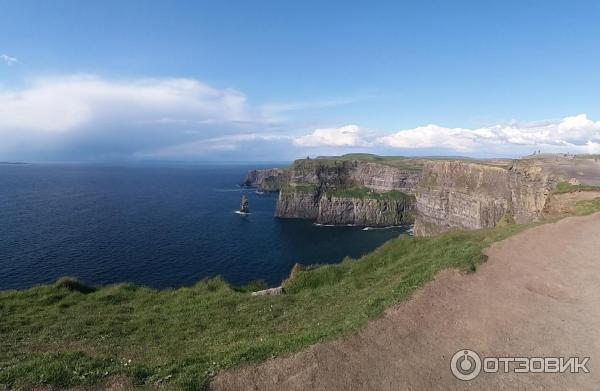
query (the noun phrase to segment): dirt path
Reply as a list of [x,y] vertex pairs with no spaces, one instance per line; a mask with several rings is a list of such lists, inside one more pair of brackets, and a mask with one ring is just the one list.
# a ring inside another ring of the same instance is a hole
[[[296,354],[222,374],[214,380],[211,388],[221,390],[444,390],[452,389],[486,390],[597,390],[600,384],[600,213],[591,216],[571,218],[534,228],[494,245],[488,250],[489,260],[472,275],[462,275],[455,271],[445,271],[406,302],[390,310],[381,318],[372,322],[362,332],[331,342],[313,346]],[[483,356],[589,356],[589,374],[526,374],[482,373],[473,381],[459,381],[450,372],[450,358],[461,348],[471,349]]]

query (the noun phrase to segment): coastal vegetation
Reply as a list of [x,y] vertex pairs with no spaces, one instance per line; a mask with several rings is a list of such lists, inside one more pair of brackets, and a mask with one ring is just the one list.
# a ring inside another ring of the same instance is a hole
[[316,159],[318,161],[331,162],[331,164],[336,161],[340,162],[347,161],[371,162],[390,166],[408,171],[422,171],[424,164],[428,161],[453,160],[458,160],[493,166],[506,166],[510,164],[509,159],[475,159],[466,157],[454,156],[450,157],[440,156],[426,156],[418,157],[396,156],[383,156],[366,153],[351,153],[338,156],[323,156]]
[[[502,224],[494,228],[469,231],[455,231],[432,237],[399,237],[357,260],[345,259],[342,264],[302,268],[284,283],[285,295],[270,297],[252,297],[248,292],[262,286],[258,284],[235,289],[220,278],[207,279],[188,287],[159,290],[129,284],[89,287],[77,280],[65,278],[52,285],[43,285],[24,290],[0,291],[0,384],[8,388],[51,386],[62,388],[102,384],[112,378],[124,377],[134,384],[192,390],[205,388],[214,374],[230,367],[259,361],[298,350],[307,346],[356,330],[397,302],[407,298],[444,268],[455,268],[472,273],[485,258],[482,251],[492,243],[526,229],[529,225]],[[600,198],[577,203],[576,214],[588,214],[600,210]]]
[[600,211],[600,197],[598,197],[593,199],[580,201],[575,205],[575,214],[581,216],[590,214],[595,212]]
[[567,193],[578,191],[600,191],[600,186],[596,186],[581,184],[574,184],[567,182],[559,182],[553,192],[554,194],[558,194]]
[[351,154],[346,154],[341,156],[321,157],[317,161],[333,162],[338,161],[351,161],[355,160],[357,161],[378,163],[409,171],[421,171],[425,160],[421,158],[415,158],[400,156],[382,156],[365,153],[355,153]]

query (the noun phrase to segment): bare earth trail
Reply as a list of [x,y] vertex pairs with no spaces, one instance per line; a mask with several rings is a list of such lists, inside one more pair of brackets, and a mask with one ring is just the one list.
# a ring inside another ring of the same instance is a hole
[[[490,259],[473,274],[463,275],[455,271],[444,271],[409,300],[391,309],[360,332],[331,342],[316,345],[296,354],[220,374],[210,387],[217,390],[397,390],[598,390],[600,386],[600,213],[585,217],[576,217],[536,227],[493,245],[487,252]],[[481,374],[474,380],[466,382],[454,378],[450,370],[450,359],[455,352],[463,348],[473,349],[482,356],[589,356],[589,374]]]

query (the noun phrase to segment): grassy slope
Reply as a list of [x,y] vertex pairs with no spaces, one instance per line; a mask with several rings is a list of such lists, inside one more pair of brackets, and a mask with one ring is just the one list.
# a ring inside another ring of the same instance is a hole
[[[339,265],[324,266],[300,272],[286,287],[287,294],[279,297],[250,297],[248,293],[233,289],[220,279],[206,280],[194,286],[172,290],[156,290],[124,284],[104,287],[91,293],[80,293],[81,287],[69,284],[39,286],[27,290],[0,292],[0,383],[10,387],[47,384],[61,387],[96,384],[111,376],[126,375],[136,384],[166,384],[177,388],[198,389],[206,385],[211,375],[222,369],[243,363],[253,362],[300,349],[310,344],[335,337],[363,326],[368,320],[381,314],[384,309],[403,299],[432,278],[439,270],[450,267],[473,271],[483,259],[481,251],[492,243],[523,230],[525,226],[506,225],[492,229],[473,231],[460,231],[429,238],[402,237],[390,241],[358,261],[348,259]],[[585,214],[600,210],[600,199],[579,203],[577,214]]]
[[581,201],[576,204],[575,211],[575,215],[588,215],[600,211],[600,197],[591,200]]
[[488,160],[481,160],[458,156],[430,156],[416,157],[394,156],[382,156],[365,153],[355,153],[338,156],[325,156],[312,160],[323,161],[328,161],[332,162],[337,161],[342,161],[357,160],[378,163],[391,166],[408,171],[422,171],[425,162],[433,160],[459,160],[486,165],[498,166],[503,167],[509,164],[508,159]]
[[412,158],[400,156],[381,156],[364,153],[356,153],[352,154],[348,154],[340,156],[321,157],[312,161],[322,162],[349,161],[354,160],[378,163],[391,166],[408,171],[421,171],[425,160],[418,158]]
[[571,184],[568,182],[559,182],[553,192],[554,194],[568,193],[576,191],[595,191],[600,190],[600,187],[582,184],[576,185]]

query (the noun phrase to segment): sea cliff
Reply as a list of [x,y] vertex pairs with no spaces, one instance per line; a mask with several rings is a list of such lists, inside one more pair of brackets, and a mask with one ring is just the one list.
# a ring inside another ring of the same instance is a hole
[[276,206],[275,217],[289,218],[316,219],[319,213],[319,202],[320,194],[316,191],[308,191],[303,189],[287,188],[284,190],[280,191]]
[[436,158],[411,159],[358,154],[349,156],[297,160],[288,169],[257,170],[249,173],[246,182],[266,191],[279,191],[275,213],[276,217],[312,219],[321,224],[372,226],[384,226],[415,223],[414,235],[427,236],[455,229],[474,229],[494,227],[501,222],[529,223],[539,220],[557,183],[575,177],[582,179],[597,178],[600,167],[596,159],[585,157],[573,157],[553,155],[515,160],[483,160]]
[[416,193],[417,211],[414,233],[421,236],[435,234],[457,228],[466,229],[475,229],[493,227],[504,219],[508,222],[525,223],[535,221],[540,218],[547,199],[557,180],[553,174],[539,166],[523,161],[515,161],[507,167],[461,161],[428,161],[424,166],[422,179],[419,183]]
[[289,172],[289,180],[281,189],[277,203],[275,215],[281,218],[303,218],[316,220],[319,224],[374,226],[384,226],[410,224],[414,221],[415,198],[411,195],[415,191],[421,172],[414,170],[408,170],[378,163],[355,160],[319,159],[304,159],[295,161]]
[[242,185],[249,187],[256,187],[259,191],[272,192],[276,192],[281,189],[282,185],[288,181],[288,175],[289,171],[285,169],[275,168],[270,169],[261,169],[249,171]]
[[393,226],[414,223],[415,197],[399,192],[388,192],[386,193],[373,193],[369,196],[363,197],[336,195],[327,194],[320,198],[316,222],[320,224],[326,224],[339,225],[348,224],[362,226]]

